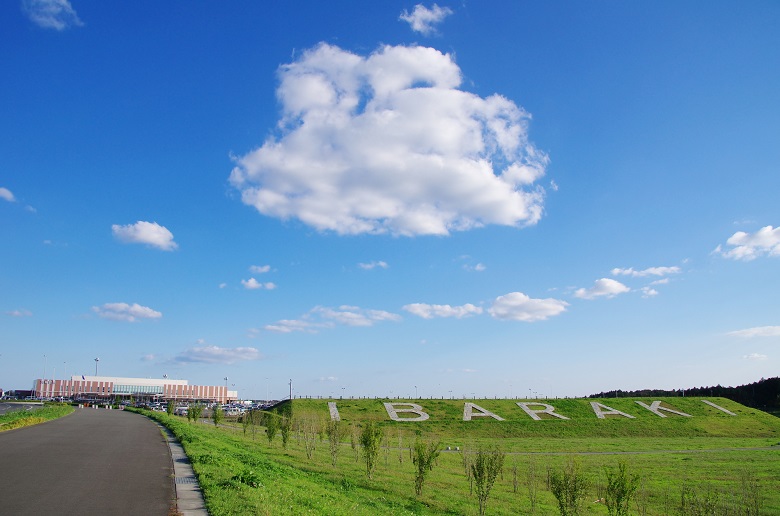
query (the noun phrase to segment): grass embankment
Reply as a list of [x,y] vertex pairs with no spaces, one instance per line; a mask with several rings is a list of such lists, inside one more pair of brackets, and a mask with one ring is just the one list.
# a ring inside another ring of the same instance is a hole
[[66,404],[49,404],[33,410],[16,410],[0,416],[0,431],[4,431],[28,426],[37,424],[64,416],[73,412],[75,408]]
[[[391,422],[381,400],[336,400],[345,433],[336,466],[332,466],[327,436],[318,436],[312,458],[307,457],[302,432],[294,432],[285,450],[278,434],[270,444],[261,426],[244,434],[240,425],[217,428],[161,413],[146,413],[170,427],[184,446],[200,482],[210,514],[351,514],[478,514],[478,506],[463,464],[479,447],[494,446],[509,454],[488,502],[488,514],[531,514],[530,485],[536,490],[535,514],[558,514],[555,499],[549,489],[549,476],[575,455],[589,484],[585,514],[607,514],[606,506],[592,502],[604,496],[605,467],[615,467],[620,460],[626,462],[630,471],[639,475],[642,481],[631,511],[635,514],[678,514],[683,491],[698,493],[698,502],[737,507],[751,496],[745,486],[755,486],[764,506],[761,514],[780,514],[780,450],[765,448],[779,443],[780,420],[724,399],[710,399],[737,415],[732,417],[695,399],[670,398],[663,405],[693,415],[692,419],[672,414],[663,419],[628,399],[593,400],[636,417],[609,416],[603,420],[595,417],[588,400],[549,400],[568,421],[554,419],[534,421],[511,400],[478,400],[474,403],[506,419],[502,422],[486,416],[463,422],[463,400],[417,400],[431,419],[420,422]],[[408,449],[417,438],[442,440],[442,446],[459,447],[461,452],[445,452],[439,457],[419,497],[414,494],[414,469]],[[350,446],[350,433],[368,419],[379,421],[385,433],[374,479],[368,480],[362,456]],[[321,422],[328,418],[327,400],[295,400],[292,405],[294,422],[313,417]],[[707,514],[740,514],[712,511]]]

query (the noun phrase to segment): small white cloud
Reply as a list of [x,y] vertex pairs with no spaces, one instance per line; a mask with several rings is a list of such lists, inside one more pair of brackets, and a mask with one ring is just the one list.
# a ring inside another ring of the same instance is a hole
[[375,268],[379,268],[386,269],[389,267],[387,263],[383,261],[374,261],[366,263],[358,263],[358,266],[362,269],[367,270],[371,270]]
[[153,354],[147,354],[143,356],[142,356],[140,360],[143,362],[152,362],[156,360],[157,359],[157,355]]
[[650,287],[647,286],[640,289],[642,293],[642,297],[646,298],[653,297],[658,295],[658,291]]
[[594,286],[588,289],[582,288],[579,289],[574,292],[574,296],[578,298],[592,300],[600,297],[611,298],[623,293],[629,292],[630,290],[627,286],[615,280],[607,278],[602,278],[595,281]]
[[236,158],[229,182],[240,191],[242,201],[267,216],[284,220],[295,219],[319,230],[341,234],[446,235],[492,224],[519,227],[536,224],[542,217],[545,192],[541,186],[532,183],[543,176],[550,159],[528,140],[529,114],[509,99],[497,94],[484,98],[461,89],[462,75],[452,56],[424,46],[384,46],[368,56],[361,56],[324,43],[303,52],[296,61],[280,66],[277,96],[283,109],[277,132],[256,149]]
[[249,267],[250,272],[254,273],[255,274],[261,274],[269,272],[271,270],[271,266],[269,265],[253,265]]
[[264,327],[266,330],[279,333],[289,333],[296,332],[317,333],[320,329],[333,328],[339,325],[358,327],[364,327],[373,326],[376,322],[391,321],[398,321],[402,318],[396,314],[382,310],[362,309],[358,307],[344,305],[337,308],[318,306],[312,309],[297,320],[282,320]]
[[336,382],[338,381],[338,377],[333,376],[330,376],[326,377],[321,377],[317,380],[320,382]]
[[147,307],[142,306],[138,304],[118,303],[107,303],[101,306],[93,306],[92,309],[99,317],[112,320],[131,322],[135,322],[141,319],[158,319],[162,317],[162,313]]
[[755,353],[750,353],[752,354],[745,355],[744,354],[743,359],[750,360],[755,360],[760,361],[767,360],[768,356],[763,354]]
[[227,287],[227,283],[223,283],[225,282],[221,283],[218,286],[219,289],[223,289]]
[[672,274],[677,274],[681,272],[681,267],[673,266],[671,267],[652,267],[642,270],[637,271],[632,268],[624,269],[618,268],[614,268],[611,272],[613,276],[623,275],[627,276],[636,277],[659,276],[664,276]]
[[43,28],[48,28],[61,31],[73,26],[84,26],[82,22],[68,0],[23,0],[22,4],[23,10],[32,22]]
[[31,311],[24,309],[20,309],[22,310],[13,310],[5,312],[7,316],[16,317],[30,317],[33,315]]
[[534,299],[520,292],[513,292],[502,296],[499,296],[488,310],[491,316],[497,319],[530,322],[541,321],[560,314],[566,310],[568,303],[564,301],[552,298],[542,299]]
[[460,318],[476,315],[483,313],[483,308],[471,304],[467,304],[459,306],[417,303],[413,303],[401,307],[406,311],[425,319],[431,319],[435,317],[447,318],[451,317]]
[[268,282],[264,283],[258,282],[255,278],[251,278],[248,280],[241,280],[241,284],[243,285],[245,289],[252,290],[264,289],[267,290],[272,290],[276,288],[276,285],[272,282]]
[[154,222],[139,221],[134,224],[124,225],[112,225],[112,232],[116,239],[124,243],[135,243],[146,244],[167,251],[175,250],[179,246],[174,241],[173,234],[166,228]]
[[780,227],[765,226],[752,234],[742,232],[738,232],[731,236],[727,241],[727,245],[731,249],[725,250],[719,245],[714,251],[715,254],[719,254],[726,258],[737,260],[750,261],[765,255],[772,256],[780,256]]
[[734,331],[727,333],[727,335],[731,336],[744,338],[763,337],[780,337],[780,326],[764,326],[760,327],[756,327]]
[[428,35],[435,32],[435,26],[443,21],[443,19],[454,12],[450,9],[445,7],[443,8],[435,4],[429,9],[418,3],[410,14],[405,9],[399,19],[408,23],[414,32],[420,33],[424,35]]
[[464,264],[462,269],[472,272],[482,272],[486,270],[486,266],[485,265],[481,263],[477,263],[476,265]]
[[242,361],[249,361],[261,359],[261,354],[256,348],[250,347],[224,348],[212,345],[207,345],[191,348],[181,353],[174,358],[174,362],[185,363],[229,364],[231,364]]
[[0,187],[0,199],[2,199],[9,202],[16,202],[16,200],[13,194],[9,189],[2,187]]

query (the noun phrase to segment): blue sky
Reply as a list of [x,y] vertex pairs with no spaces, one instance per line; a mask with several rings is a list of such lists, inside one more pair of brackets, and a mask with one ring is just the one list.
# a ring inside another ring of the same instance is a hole
[[185,378],[196,384],[230,384],[245,398],[283,397],[291,378],[297,396],[580,396],[603,390],[743,384],[778,374],[780,337],[780,144],[780,6],[775,2],[623,2],[619,3],[515,2],[417,4],[401,2],[110,2],[27,0],[0,5],[0,388],[27,388],[35,377],[94,373],[95,356],[104,375]]

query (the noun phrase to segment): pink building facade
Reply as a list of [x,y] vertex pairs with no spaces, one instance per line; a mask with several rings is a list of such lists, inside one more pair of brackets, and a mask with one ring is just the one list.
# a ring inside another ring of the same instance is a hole
[[182,380],[139,378],[106,377],[90,376],[73,376],[69,379],[37,379],[34,386],[35,396],[41,398],[53,398],[57,397],[91,399],[128,399],[132,397],[137,400],[148,399],[163,401],[171,400],[186,402],[203,401],[225,403],[237,400],[237,391],[231,391],[224,386],[189,385],[188,380]]

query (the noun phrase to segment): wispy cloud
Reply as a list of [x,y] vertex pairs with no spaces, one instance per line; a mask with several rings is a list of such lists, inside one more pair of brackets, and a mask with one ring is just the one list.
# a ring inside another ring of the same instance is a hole
[[780,256],[780,227],[765,226],[752,234],[740,231],[735,233],[728,239],[726,244],[728,249],[724,250],[720,244],[713,252],[726,258],[745,261],[750,261],[762,256]]
[[411,13],[405,10],[401,14],[399,19],[408,23],[413,31],[425,35],[429,35],[435,33],[435,26],[442,22],[447,16],[453,14],[452,10],[446,7],[443,8],[434,3],[430,9],[418,3],[414,8]]
[[529,142],[527,130],[530,115],[506,97],[496,94],[485,98],[460,89],[462,74],[452,57],[432,48],[417,46],[383,46],[367,58],[324,43],[302,53],[298,60],[280,67],[277,96],[282,106],[279,135],[266,140],[259,148],[237,158],[229,182],[240,191],[242,201],[268,216],[283,219],[296,219],[319,230],[344,234],[445,235],[491,224],[520,227],[535,224],[541,218],[545,191],[536,183],[544,174],[549,158]]
[[274,332],[281,333],[303,332],[310,333],[316,333],[322,329],[333,328],[339,325],[357,327],[369,327],[379,322],[390,321],[398,321],[402,318],[397,314],[381,310],[365,309],[347,305],[343,305],[337,308],[319,306],[315,307],[298,319],[290,320],[281,320],[273,324],[266,325],[264,329]]
[[621,275],[633,277],[662,276],[666,276],[672,274],[677,274],[681,272],[680,266],[672,266],[670,267],[652,267],[642,270],[635,270],[632,268],[624,269],[618,268],[614,268],[611,272],[613,276],[617,276]]
[[262,274],[267,273],[271,270],[271,266],[269,265],[253,265],[249,267],[249,271],[255,274]]
[[763,354],[755,353],[750,353],[752,354],[744,355],[742,359],[751,360],[761,361],[769,359],[768,358],[768,356]]
[[213,345],[206,345],[191,348],[186,350],[174,357],[173,361],[180,363],[232,364],[237,362],[258,360],[262,357],[259,351],[253,347],[224,348]]
[[558,315],[564,312],[569,304],[564,301],[552,298],[540,299],[531,298],[525,294],[520,292],[514,292],[501,296],[497,297],[488,311],[493,318],[504,320],[510,320],[526,322],[532,322],[545,320]]
[[120,321],[133,322],[143,319],[158,319],[162,317],[162,313],[138,304],[118,303],[107,303],[100,306],[93,306],[92,310],[101,318]]
[[22,5],[23,10],[32,22],[39,26],[39,27],[61,31],[74,26],[84,26],[82,22],[68,0],[23,0]]
[[631,290],[627,286],[615,280],[608,278],[602,278],[595,281],[593,287],[589,288],[581,288],[576,290],[573,295],[578,298],[590,300],[602,297],[607,298],[611,298],[623,293],[629,292]]
[[2,199],[9,202],[16,202],[16,200],[14,194],[8,189],[4,187],[0,187],[0,199]]
[[5,312],[6,315],[13,317],[30,317],[33,315],[31,311],[24,309],[16,309],[18,310],[13,310]]
[[401,307],[406,311],[425,319],[431,319],[435,317],[446,318],[452,317],[461,318],[483,313],[483,308],[470,304],[466,304],[459,306],[453,306],[446,304],[442,305],[436,304],[412,303]]
[[762,337],[780,337],[780,326],[764,326],[760,327],[754,327],[730,332],[726,334],[730,336],[745,338]]
[[165,227],[153,222],[139,221],[134,224],[124,225],[112,225],[112,232],[115,238],[123,243],[137,243],[144,244],[167,251],[175,250],[179,246],[174,241],[173,234]]
[[358,263],[358,266],[362,269],[367,270],[371,270],[375,268],[379,268],[386,269],[388,268],[388,264],[383,261],[374,261],[366,263]]
[[485,265],[481,263],[476,263],[478,264],[471,266],[473,265],[465,264],[463,265],[463,269],[472,272],[482,272],[486,270],[486,266]]

